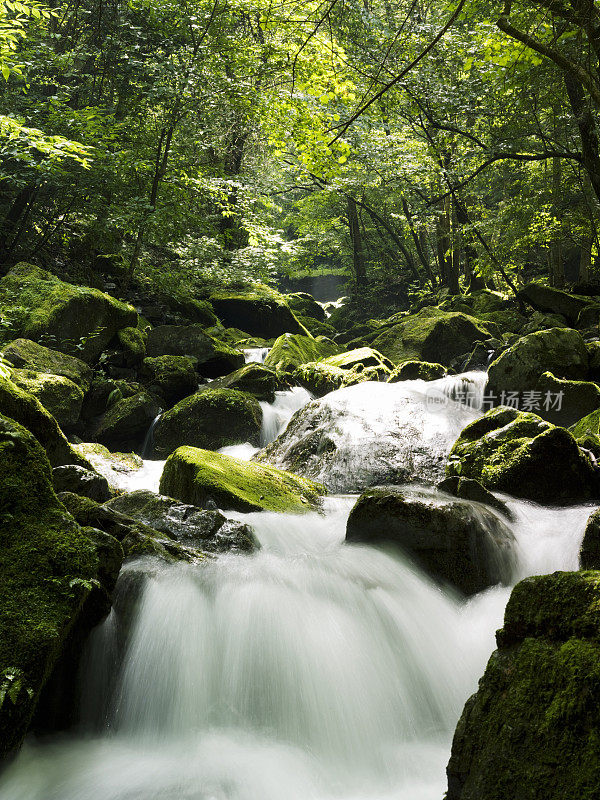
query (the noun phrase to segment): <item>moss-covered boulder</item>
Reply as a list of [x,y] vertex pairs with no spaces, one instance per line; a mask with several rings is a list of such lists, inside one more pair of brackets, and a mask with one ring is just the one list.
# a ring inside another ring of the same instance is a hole
[[160,396],[164,401],[164,407],[169,408],[179,401],[190,395],[197,389],[199,381],[196,370],[197,360],[193,357],[165,355],[152,358],[150,357],[144,359],[140,373],[141,379],[150,393]]
[[53,486],[56,493],[69,492],[82,495],[98,502],[106,502],[112,495],[107,479],[92,469],[86,469],[77,465],[70,464],[52,468],[52,475]]
[[346,370],[371,368],[382,369],[389,375],[395,366],[391,361],[376,350],[368,347],[362,347],[329,356],[322,359],[324,364]]
[[333,326],[326,322],[322,322],[311,317],[298,316],[298,319],[307,331],[314,337],[323,336],[332,339],[337,335],[337,331]]
[[411,360],[426,361],[448,365],[456,358],[471,351],[476,342],[486,340],[496,332],[493,325],[484,323],[469,315],[458,312],[446,312],[435,307],[426,307],[416,314],[405,317],[397,323],[382,329],[372,341],[372,347],[397,364]]
[[305,335],[284,334],[275,341],[264,363],[266,367],[283,372],[291,372],[298,367],[304,364],[320,360],[339,353],[339,347],[329,339],[320,337],[315,338]]
[[573,425],[579,420],[596,410],[600,409],[600,388],[594,383],[587,381],[575,381],[558,379],[551,372],[544,372],[539,379],[534,389],[541,395],[540,409],[536,412],[542,417],[555,424],[567,427]]
[[307,317],[324,323],[326,319],[326,313],[322,305],[315,300],[313,296],[308,293],[302,292],[289,294],[284,296],[288,305],[297,317]]
[[396,486],[368,488],[359,498],[348,519],[346,541],[394,546],[411,556],[425,571],[439,581],[453,585],[465,594],[473,594],[497,583],[506,583],[510,580],[514,565],[513,537],[510,530],[495,513],[483,505],[462,500],[441,499],[434,495],[412,491]]
[[195,325],[186,326],[164,325],[151,329],[148,334],[146,350],[149,357],[156,357],[165,355],[186,356],[196,358],[200,374],[209,378],[219,377],[241,367],[245,362],[243,353],[208,335],[201,326]]
[[2,348],[2,355],[4,359],[16,368],[31,370],[37,372],[61,376],[67,378],[81,388],[84,393],[88,391],[91,385],[93,377],[93,372],[89,365],[80,359],[48,348],[27,339],[18,339],[9,343]]
[[512,408],[500,407],[490,411],[464,429],[449,454],[446,472],[447,476],[469,477],[480,481],[484,487],[548,505],[565,505],[595,501],[599,496],[599,474],[589,457],[581,451],[572,434],[564,428],[557,427],[532,413],[520,412]]
[[587,435],[600,436],[600,409],[592,412],[578,421],[578,422],[571,426],[570,430],[576,439],[587,436]]
[[276,373],[272,370],[260,364],[251,362],[230,374],[214,380],[199,389],[200,392],[209,391],[216,389],[233,389],[253,395],[256,399],[271,402],[275,400],[275,391],[279,383]]
[[503,391],[525,392],[534,390],[537,382],[543,373],[550,372],[557,378],[572,380],[584,380],[588,373],[589,358],[585,343],[580,333],[572,329],[552,328],[552,329],[530,334],[519,339],[501,354],[488,368],[488,391],[499,394]]
[[586,526],[580,550],[580,565],[583,570],[592,569],[596,570],[600,569],[600,509],[596,509],[589,517]]
[[0,413],[16,421],[32,433],[45,450],[50,463],[54,466],[66,464],[78,464],[85,467],[89,466],[88,462],[73,450],[62,432],[56,420],[44,407],[37,398],[5,377],[0,376]]
[[140,490],[118,496],[106,503],[106,507],[138,520],[148,526],[185,544],[200,548],[204,552],[214,553],[233,552],[252,552],[261,548],[250,526],[240,521],[228,519],[219,511],[200,509],[165,496],[158,495],[153,492]]
[[0,302],[6,315],[10,316],[14,329],[23,337],[49,345],[55,350],[76,355],[87,363],[92,363],[101,353],[119,329],[137,324],[137,313],[133,307],[117,300],[97,289],[72,285],[61,280],[51,273],[21,261],[0,280]]
[[440,491],[462,499],[473,501],[489,506],[511,521],[514,521],[514,515],[505,502],[496,497],[493,493],[486,489],[479,481],[469,478],[456,476],[452,476],[444,479],[437,484],[436,488]]
[[211,295],[209,299],[218,317],[226,327],[235,327],[247,332],[251,335],[268,339],[278,337],[285,333],[300,334],[307,333],[292,311],[286,301],[284,296],[267,287],[257,287],[253,290],[245,293],[221,292]]
[[156,453],[165,457],[183,445],[215,450],[225,446],[246,442],[259,445],[262,420],[262,410],[257,399],[246,393],[231,389],[213,389],[209,387],[183,400],[161,416],[154,429],[154,445]]
[[590,302],[590,297],[580,296],[541,284],[532,282],[528,284],[520,290],[519,295],[522,299],[539,311],[554,314],[559,314],[566,318],[571,324],[575,324],[580,313]]
[[498,649],[491,657],[476,693],[468,700],[456,729],[448,769],[448,800],[505,800],[509,798],[533,800],[596,798],[600,781],[600,705],[597,701],[600,686],[600,572],[564,573],[527,578],[514,588],[506,609],[503,629],[497,633]]
[[126,366],[136,366],[142,362],[146,354],[146,335],[143,331],[136,327],[127,327],[119,330],[116,339],[116,343],[120,352],[122,353],[124,362]]
[[95,431],[95,439],[102,444],[112,449],[136,450],[142,444],[150,426],[161,410],[159,400],[153,395],[146,391],[142,391],[132,396],[121,399],[109,408],[100,421]]
[[440,364],[413,360],[405,362],[393,370],[388,379],[388,382],[393,383],[408,380],[419,380],[430,381],[445,377],[448,373],[448,368]]
[[291,380],[305,388],[316,397],[321,397],[344,386],[344,382],[347,376],[347,371],[340,368],[329,365],[323,362],[312,362],[299,366],[291,375]]
[[232,457],[192,447],[181,447],[168,458],[160,482],[160,493],[200,507],[212,500],[222,510],[230,509],[243,512],[266,511],[301,513],[318,508],[324,488],[308,480],[270,466],[243,461]]
[[62,376],[28,370],[20,370],[16,369],[11,371],[11,380],[18,386],[36,397],[44,407],[56,420],[62,429],[72,428],[78,421],[81,413],[84,396],[83,391],[69,379]]
[[122,558],[122,551],[117,542],[96,532],[82,530],[57,499],[52,487],[51,470],[44,449],[26,429],[5,417],[0,418],[0,685],[4,697],[0,707],[0,759],[18,747],[28,727],[43,688],[59,659],[68,637],[77,626],[81,632],[89,631],[109,609],[108,593],[112,589]]

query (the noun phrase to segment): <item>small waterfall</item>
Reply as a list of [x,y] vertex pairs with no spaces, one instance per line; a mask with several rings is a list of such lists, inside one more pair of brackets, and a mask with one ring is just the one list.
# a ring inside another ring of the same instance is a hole
[[271,348],[263,347],[257,348],[247,348],[242,350],[246,363],[255,363],[264,364],[265,361],[269,353]]
[[159,414],[155,417],[150,426],[146,435],[142,446],[141,455],[143,459],[149,459],[152,457],[154,450],[154,434],[155,428],[163,413],[162,409]]

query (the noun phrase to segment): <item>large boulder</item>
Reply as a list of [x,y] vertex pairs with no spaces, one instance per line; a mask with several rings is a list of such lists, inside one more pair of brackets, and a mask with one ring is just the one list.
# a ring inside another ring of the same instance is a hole
[[499,356],[488,368],[488,392],[500,395],[503,392],[530,392],[534,390],[538,381],[544,372],[550,372],[557,378],[572,380],[583,380],[587,377],[589,358],[585,343],[580,333],[572,329],[554,328],[530,334],[519,339]]
[[136,327],[128,327],[120,329],[117,333],[116,342],[118,349],[122,356],[124,366],[131,367],[139,365],[146,355],[146,335],[143,331]]
[[578,800],[596,797],[600,783],[600,705],[597,700],[600,684],[600,572],[563,573],[527,578],[515,587],[506,608],[503,630],[497,633],[498,649],[491,657],[476,693],[468,700],[456,729],[448,769],[448,800],[504,800],[510,798]]
[[254,291],[245,293],[221,292],[211,295],[209,299],[218,317],[226,327],[235,327],[247,332],[251,335],[268,339],[277,337],[285,333],[300,334],[307,334],[305,330],[288,305],[283,295],[271,289],[259,287]]
[[80,359],[43,346],[27,339],[18,339],[9,343],[2,348],[2,355],[4,359],[16,368],[31,370],[38,372],[60,376],[67,378],[81,388],[84,393],[88,391],[92,382],[93,372],[89,365]]
[[308,317],[321,322],[325,322],[326,318],[326,313],[322,305],[316,301],[312,295],[302,292],[285,295],[285,299],[288,305],[297,317]]
[[197,359],[186,356],[165,355],[145,358],[140,371],[141,379],[150,393],[160,396],[164,401],[164,407],[169,408],[179,401],[191,395],[198,388],[199,380],[196,370]]
[[244,461],[228,456],[192,447],[181,447],[168,458],[160,482],[160,493],[200,507],[212,500],[220,509],[230,509],[243,512],[266,511],[301,513],[318,508],[324,488],[310,481],[273,467]]
[[346,370],[365,370],[371,368],[379,370],[384,374],[390,375],[395,366],[390,360],[374,349],[367,347],[362,347],[336,354],[322,359],[324,364]]
[[112,449],[136,449],[141,445],[153,421],[161,411],[159,400],[146,391],[141,391],[130,397],[124,398],[114,403],[102,417],[95,431],[95,439],[102,444]]
[[373,487],[363,493],[352,510],[348,519],[346,541],[395,546],[408,554],[429,574],[437,580],[452,585],[468,596],[498,583],[509,583],[514,565],[513,537],[510,530],[493,511],[479,503],[440,497],[431,492],[421,492],[396,486]]
[[303,364],[294,370],[291,375],[291,380],[308,390],[313,395],[318,398],[322,397],[331,392],[343,387],[349,371],[340,368],[331,366],[323,362],[309,362],[311,363]]
[[0,302],[5,312],[10,312],[13,323],[20,336],[49,345],[55,350],[76,355],[87,363],[95,361],[121,327],[137,326],[137,313],[133,307],[117,300],[97,289],[72,285],[61,280],[51,273],[21,261],[0,280]]
[[94,470],[71,464],[52,468],[52,475],[53,485],[57,494],[63,492],[71,492],[91,499],[98,502],[104,502],[112,496],[107,479]]
[[252,396],[244,392],[230,389],[212,389],[209,384],[207,389],[184,399],[160,417],[154,429],[154,447],[157,454],[165,457],[183,445],[215,450],[225,446],[247,442],[259,445],[262,420],[262,410],[258,401]]
[[501,407],[492,410],[466,427],[452,448],[448,460],[447,475],[473,478],[481,482],[484,487],[548,505],[565,505],[589,502],[599,497],[599,474],[589,457],[583,453],[571,433],[544,420],[532,413],[520,412],[512,408]]
[[106,507],[138,520],[156,530],[172,537],[178,541],[201,548],[205,552],[217,553],[228,552],[252,552],[260,547],[251,527],[239,521],[227,519],[221,512],[214,510],[204,510],[152,492],[140,490],[121,495],[106,503]]
[[357,492],[374,485],[405,482],[413,477],[435,482],[443,476],[446,457],[462,428],[476,416],[474,411],[450,400],[440,391],[445,402],[441,409],[432,409],[425,394],[406,383],[367,382],[340,389],[309,403],[293,416],[284,433],[254,457],[262,463],[270,463],[324,484],[332,492]]
[[233,389],[253,395],[256,399],[268,402],[273,402],[275,398],[275,391],[279,383],[276,373],[272,370],[257,363],[248,363],[243,367],[225,376],[218,378],[199,388],[200,392],[218,389]]
[[566,318],[571,324],[575,324],[580,313],[590,302],[590,297],[574,295],[565,291],[533,282],[528,284],[520,290],[519,295],[522,299],[539,311],[554,314],[559,314]]
[[58,466],[66,464],[78,464],[85,467],[89,466],[88,462],[74,451],[67,440],[54,417],[47,411],[37,398],[8,379],[0,375],[0,413],[16,421],[32,433],[45,450],[50,463],[54,466]]
[[535,409],[540,416],[555,424],[568,427],[600,408],[600,388],[594,383],[586,381],[576,381],[557,379],[550,371],[541,375],[535,387],[540,397],[539,409]]
[[210,378],[221,376],[241,367],[245,362],[243,353],[218,340],[206,334],[202,327],[198,325],[181,326],[169,325],[155,327],[149,331],[146,346],[147,357],[155,357],[169,355],[194,357],[197,361],[198,369],[201,375]]
[[384,327],[372,341],[372,347],[396,363],[412,360],[426,361],[448,365],[461,355],[471,352],[475,343],[489,339],[494,332],[494,327],[466,314],[458,312],[446,312],[434,307],[425,307],[417,314],[404,317],[394,325]]
[[18,386],[36,397],[44,407],[56,420],[62,429],[72,428],[78,421],[81,414],[84,395],[81,389],[73,382],[67,378],[62,376],[28,370],[11,370],[11,380]]
[[445,377],[448,373],[448,368],[440,364],[413,360],[411,361],[406,361],[394,370],[389,377],[388,381],[392,383],[407,380],[416,380],[418,379],[428,381],[434,380]]
[[339,347],[329,339],[321,337],[315,338],[305,335],[286,334],[279,337],[274,343],[264,363],[265,367],[284,372],[291,372],[303,364],[320,360],[332,355],[339,353]]
[[0,417],[0,506],[2,517],[0,528],[0,684],[3,700],[0,704],[0,759],[18,747],[26,732],[45,684],[57,664],[69,637],[77,629],[82,636],[107,613],[110,607],[109,594],[114,584],[123,556],[119,543],[99,531],[83,530],[65,510],[53,492],[50,466],[43,448],[26,429],[6,417]]

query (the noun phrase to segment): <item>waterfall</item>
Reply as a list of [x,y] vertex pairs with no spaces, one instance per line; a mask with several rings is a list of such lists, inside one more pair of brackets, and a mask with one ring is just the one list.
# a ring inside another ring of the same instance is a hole
[[[93,633],[82,664],[82,724],[67,737],[28,743],[0,780],[1,800],[441,800],[445,790],[445,770],[453,731],[467,696],[474,691],[492,648],[510,589],[496,586],[467,600],[435,584],[401,553],[344,542],[346,521],[356,497],[340,496],[327,498],[323,512],[296,516],[270,513],[234,514],[252,525],[262,548],[252,555],[224,555],[201,564],[164,564],[148,558],[126,564],[119,579],[112,613]],[[528,574],[575,568],[589,507],[550,509],[505,497],[514,516],[516,581]],[[413,406],[425,438],[424,412],[433,428],[450,424],[436,407],[423,411],[423,402]],[[281,420],[306,397],[297,392],[278,397]],[[355,388],[362,404],[374,384]],[[383,419],[378,395],[374,395],[373,417]],[[441,393],[453,398],[452,381],[445,380]],[[426,391],[414,385],[389,391]],[[406,491],[425,493],[435,490],[415,487]],[[459,405],[451,399],[448,419]],[[483,392],[484,379],[473,379]]]
[[265,361],[269,353],[271,348],[265,347],[260,347],[256,348],[247,348],[242,350],[246,363],[256,363],[263,364]]

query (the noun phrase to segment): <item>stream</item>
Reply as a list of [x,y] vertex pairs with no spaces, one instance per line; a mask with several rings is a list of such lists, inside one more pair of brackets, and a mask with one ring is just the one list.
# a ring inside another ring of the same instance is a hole
[[[262,547],[252,555],[224,555],[197,565],[167,565],[146,558],[126,564],[118,581],[113,611],[91,636],[81,667],[81,724],[67,735],[28,742],[0,781],[0,798],[10,800],[441,800],[446,789],[445,772],[453,731],[467,697],[474,691],[494,645],[494,632],[500,626],[510,587],[494,587],[467,600],[436,584],[400,553],[344,542],[346,522],[356,496],[331,495],[322,514],[226,513],[251,524]],[[589,506],[551,509],[504,497],[514,514],[515,564],[513,583],[527,575],[576,568]],[[460,427],[480,413],[452,400],[461,377],[434,382],[448,401],[437,408],[422,405],[423,382],[406,382],[381,402],[377,383],[341,390],[343,402],[365,417],[365,394],[371,391],[375,431],[383,415],[407,414],[413,401],[424,441],[441,457],[447,453]],[[311,399],[300,389],[278,394],[274,404],[263,404],[263,445],[282,433],[293,413]],[[124,478],[126,488],[156,488],[163,462],[145,462],[142,468]],[[244,443],[224,450],[239,457],[251,457],[256,449]],[[345,434],[355,436],[356,419]]]

